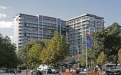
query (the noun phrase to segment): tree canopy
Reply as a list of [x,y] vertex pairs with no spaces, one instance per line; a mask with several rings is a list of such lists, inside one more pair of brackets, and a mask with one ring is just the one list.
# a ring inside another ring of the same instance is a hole
[[[43,49],[43,47],[45,47],[45,45],[43,41],[40,40],[32,40],[26,43],[24,47],[18,51],[18,56],[20,60],[22,61],[24,67],[26,64],[31,64],[31,68],[33,65],[38,64],[38,63],[40,60],[38,59],[39,56],[38,56],[39,53]],[[33,52],[33,54],[36,54],[36,56],[32,56],[32,52]],[[38,60],[36,60],[35,62],[33,62],[35,59],[38,59]],[[38,54],[37,54],[38,51]],[[36,50],[34,51],[34,50]],[[37,56],[37,57],[36,57]],[[35,58],[34,57],[35,57]]]
[[16,48],[14,44],[11,44],[10,39],[8,36],[4,37],[3,38],[2,34],[0,34],[0,61],[1,59],[0,63],[0,67],[4,67],[9,68],[16,67],[18,63],[18,61],[17,57],[16,52],[15,53]]
[[43,49],[40,55],[40,57],[43,63],[54,65],[55,63],[61,61],[66,57],[69,55],[69,44],[67,44],[66,38],[64,36],[60,36],[57,32],[55,32],[54,37],[49,41],[47,46]]
[[43,48],[41,44],[36,44],[32,46],[32,47],[28,52],[29,64],[30,64],[32,68],[34,68],[40,65],[41,64],[41,60],[39,58],[41,52]]
[[[117,65],[118,56],[118,52],[121,47],[121,34],[120,29],[118,23],[113,23],[112,25],[106,28],[104,28],[101,30],[93,33],[92,36],[92,42],[93,40],[92,47],[92,51],[90,51],[90,56],[95,59],[97,59],[99,53],[100,54],[103,50],[104,54],[106,54],[108,59],[107,59],[109,62],[116,61],[112,63],[116,63]],[[112,58],[113,56],[113,60]]]

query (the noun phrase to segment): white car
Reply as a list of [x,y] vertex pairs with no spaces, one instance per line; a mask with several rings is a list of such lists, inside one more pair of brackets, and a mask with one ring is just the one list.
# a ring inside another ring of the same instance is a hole
[[4,73],[6,72],[2,69],[0,69],[0,73]]
[[57,73],[57,70],[53,68],[51,69],[53,74]]

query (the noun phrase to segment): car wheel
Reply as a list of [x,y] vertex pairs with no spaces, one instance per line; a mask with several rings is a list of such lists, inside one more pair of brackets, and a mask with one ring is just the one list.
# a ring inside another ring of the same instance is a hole
[[109,72],[107,70],[106,74],[109,75]]
[[117,74],[120,74],[120,71],[117,71]]

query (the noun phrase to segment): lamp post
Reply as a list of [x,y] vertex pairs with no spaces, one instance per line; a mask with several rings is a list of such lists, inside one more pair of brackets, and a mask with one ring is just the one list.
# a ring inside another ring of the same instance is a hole
[[78,69],[79,67],[79,48],[77,46],[78,56]]
[[26,75],[28,75],[28,62],[26,65],[27,69],[26,70]]
[[[18,62],[17,64],[16,75],[18,75]],[[17,62],[18,60],[18,50],[17,52]]]
[[[28,75],[28,60],[27,53],[29,52],[26,52],[26,75]],[[29,50],[28,46],[27,49],[28,50]]]

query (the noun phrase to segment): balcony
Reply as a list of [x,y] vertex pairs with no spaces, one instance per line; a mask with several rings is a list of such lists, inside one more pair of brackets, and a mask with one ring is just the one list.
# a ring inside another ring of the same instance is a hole
[[39,36],[35,34],[26,34],[26,36],[30,36],[37,37]]
[[19,33],[24,33],[24,31],[19,31]]
[[24,41],[19,41],[19,43],[24,43]]
[[24,34],[19,34],[19,36],[24,36]]
[[38,31],[24,31],[27,33],[34,33],[38,34]]

